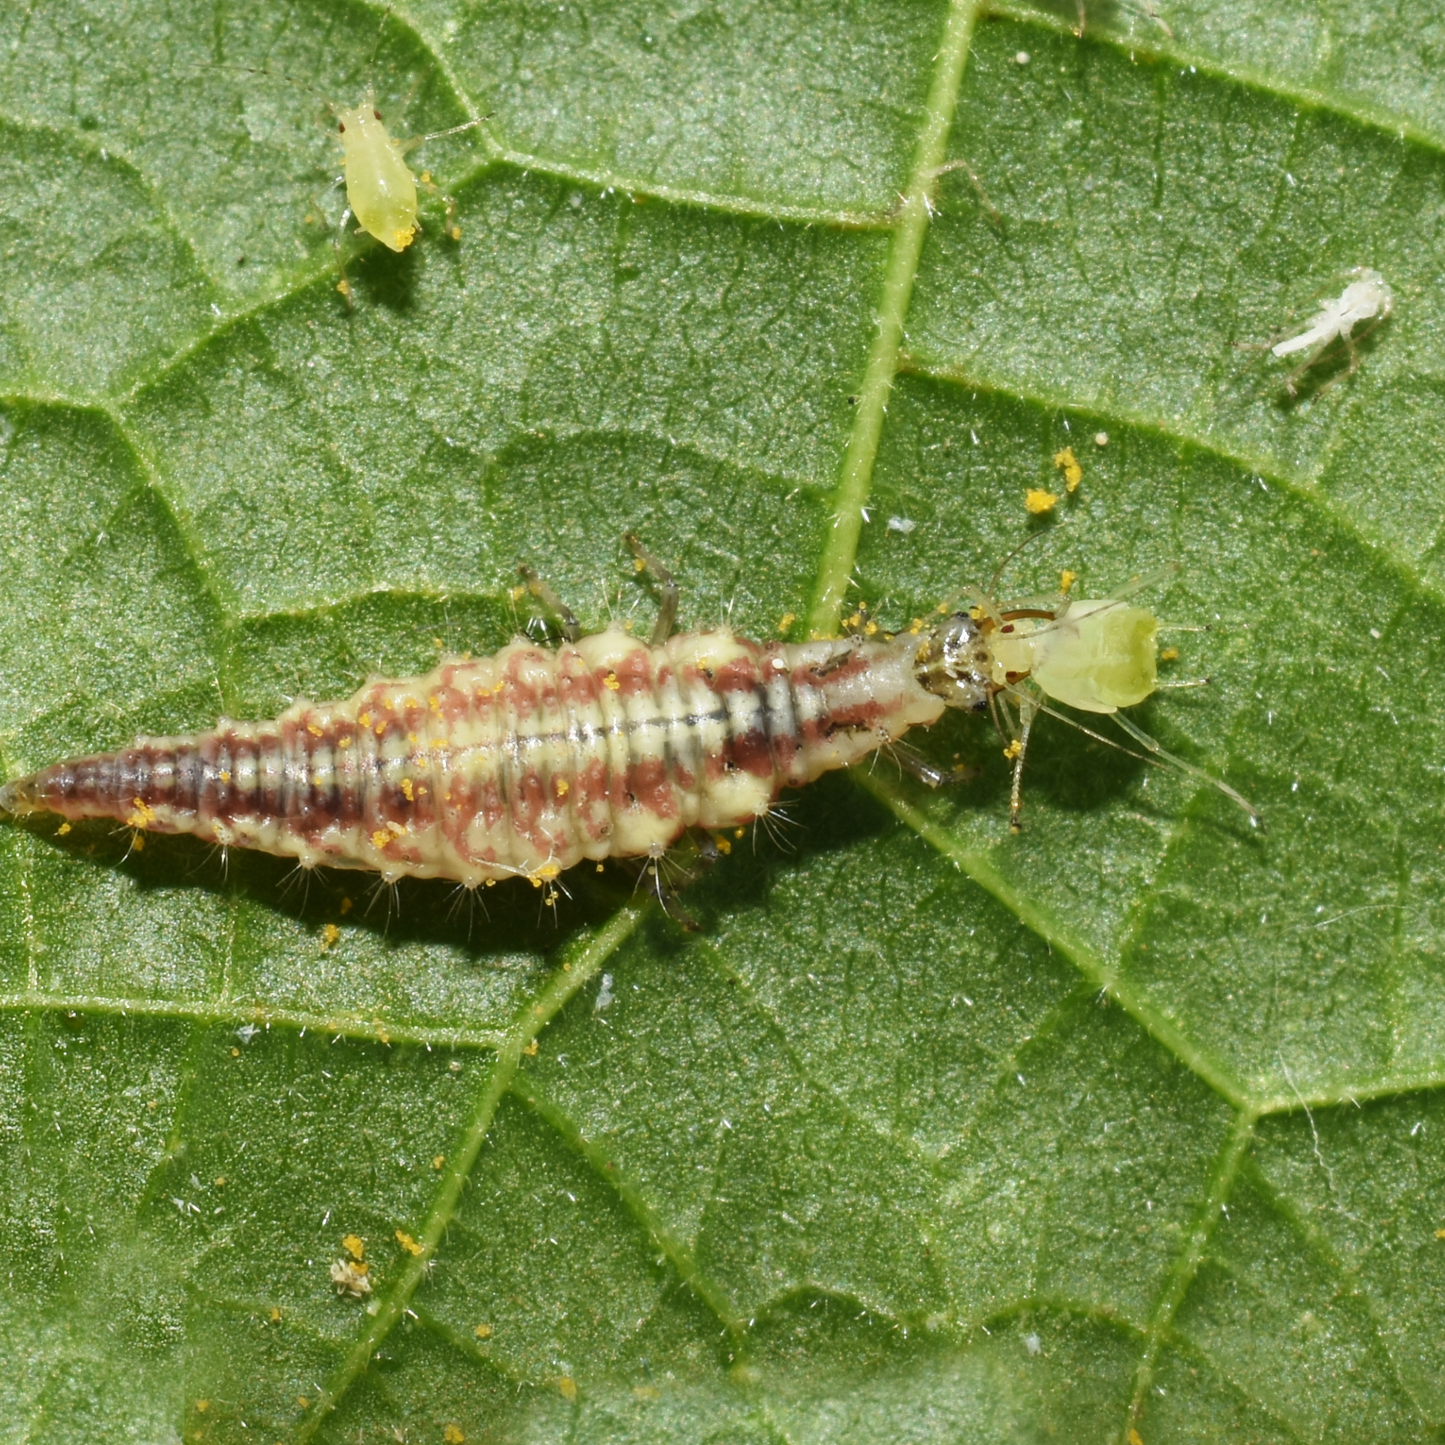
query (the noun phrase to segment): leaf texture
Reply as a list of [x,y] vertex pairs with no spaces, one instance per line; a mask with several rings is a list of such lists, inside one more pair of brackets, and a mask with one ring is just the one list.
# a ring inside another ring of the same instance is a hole
[[[511,591],[524,558],[594,627],[654,609],[619,540],[631,528],[678,571],[685,623],[800,635],[863,597],[894,627],[988,577],[1031,531],[1051,533],[1010,563],[1006,591],[1050,591],[1067,567],[1094,596],[1158,573],[1146,602],[1182,631],[1171,676],[1212,685],[1151,698],[1143,725],[1259,804],[1263,835],[1217,794],[1042,720],[1030,756],[1024,834],[1007,834],[1007,765],[977,719],[947,719],[921,745],[980,768],[966,789],[928,796],[884,762],[797,795],[781,838],[746,835],[686,900],[703,928],[686,937],[617,877],[574,874],[555,916],[522,884],[459,900],[439,884],[378,891],[352,874],[297,881],[278,860],[41,821],[0,828],[0,1417],[5,1440],[740,1440],[1432,1441],[1445,1423],[1445,904],[1442,263],[1445,259],[1445,25],[1433,4],[1096,2],[1079,38],[1075,0],[978,11],[966,0],[625,0],[579,5],[273,0],[247,7],[39,0],[0,12],[0,488],[8,519],[0,626],[0,761],[8,777],[71,754],[352,692],[366,675],[423,672],[442,651],[492,651],[528,620]],[[421,237],[401,256],[346,238],[353,310],[336,293],[337,160],[328,111],[370,88],[399,136],[490,118],[413,156],[458,203],[459,241],[427,199]],[[1398,297],[1352,375],[1328,362],[1292,401],[1265,347],[1368,264]],[[1069,446],[1084,478],[1041,527],[1023,506]],[[339,1297],[330,1266],[361,1256],[372,1294]]]

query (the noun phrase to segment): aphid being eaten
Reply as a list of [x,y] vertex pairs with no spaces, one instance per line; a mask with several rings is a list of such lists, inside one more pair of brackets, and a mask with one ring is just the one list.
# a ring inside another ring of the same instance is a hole
[[[1305,351],[1310,352],[1285,382],[1290,396],[1296,395],[1299,379],[1322,359],[1338,339],[1349,354],[1350,364],[1344,376],[1352,376],[1359,366],[1358,342],[1392,315],[1394,300],[1392,290],[1378,271],[1368,267],[1358,267],[1347,273],[1353,278],[1338,298],[1321,300],[1319,311],[1300,332],[1273,345],[1270,349],[1274,356],[1283,357]],[[1370,322],[1357,338],[1353,334],[1355,326]]]
[[630,535],[629,546],[663,591],[657,627],[647,643],[617,625],[588,637],[540,579],[527,572],[530,590],[562,620],[563,644],[549,648],[520,636],[492,657],[446,660],[423,678],[370,681],[349,700],[319,705],[300,700],[273,722],[230,722],[191,737],[141,738],[128,748],[56,764],[0,787],[0,808],[14,815],[46,811],[71,819],[108,816],[139,830],[179,833],[295,858],[303,865],[375,870],[387,884],[406,876],[452,879],[468,887],[520,876],[542,889],[582,860],[660,859],[685,830],[728,831],[769,814],[780,792],[891,748],[911,773],[936,786],[952,777],[900,743],[908,729],[933,725],[949,708],[992,713],[1014,760],[1011,824],[1017,828],[1024,757],[1035,716],[1055,702],[1093,713],[1112,713],[1150,757],[1211,783],[1256,818],[1255,810],[1232,789],[1169,754],[1119,713],[1155,690],[1156,620],[1119,599],[1000,605],[985,597],[932,625],[889,637],[870,623],[854,637],[798,643],[746,641],[725,627],[672,635],[678,592],[670,577]]

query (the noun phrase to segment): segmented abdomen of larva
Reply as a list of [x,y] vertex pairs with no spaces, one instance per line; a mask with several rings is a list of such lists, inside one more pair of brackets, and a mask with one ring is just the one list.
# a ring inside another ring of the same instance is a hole
[[553,650],[519,639],[488,659],[446,661],[424,678],[370,681],[349,701],[321,705],[299,702],[271,723],[220,722],[214,731],[178,739],[141,739],[127,750],[61,763],[0,788],[0,807],[16,814],[45,810],[71,818],[114,817],[136,828],[196,834],[219,843],[297,857],[302,863],[374,870],[386,877],[446,877],[469,885],[510,876],[547,878],[585,859],[658,855],[688,827],[722,828],[765,814],[779,790],[856,761],[913,726],[937,721],[945,704],[914,679],[918,638],[756,644],[724,630],[679,634],[657,648],[611,628]]

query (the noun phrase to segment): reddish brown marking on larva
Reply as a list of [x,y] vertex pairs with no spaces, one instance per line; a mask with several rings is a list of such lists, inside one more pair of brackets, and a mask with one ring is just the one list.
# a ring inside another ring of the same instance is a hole
[[221,722],[212,731],[188,738],[142,739],[127,750],[57,764],[0,789],[0,806],[15,814],[47,809],[68,818],[112,817],[155,832],[180,832],[332,866],[375,870],[385,877],[447,877],[471,885],[512,875],[544,880],[584,859],[656,855],[688,828],[726,829],[766,813],[780,790],[857,761],[914,726],[936,722],[946,702],[929,680],[937,638],[907,635],[891,640],[755,644],[724,630],[681,634],[654,648],[615,628],[551,650],[520,639],[488,659],[446,661],[424,678],[370,681],[350,700],[320,706],[299,702],[274,722]]

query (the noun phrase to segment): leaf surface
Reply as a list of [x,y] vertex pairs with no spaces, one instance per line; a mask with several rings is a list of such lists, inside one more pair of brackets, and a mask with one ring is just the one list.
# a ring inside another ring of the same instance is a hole
[[[441,652],[492,651],[528,620],[511,591],[524,558],[593,626],[654,611],[619,542],[634,528],[682,582],[684,623],[799,636],[863,597],[893,627],[988,577],[1031,532],[1029,488],[1062,497],[1003,588],[1106,596],[1141,575],[1182,656],[1165,673],[1212,686],[1154,696],[1142,725],[1261,807],[1263,835],[1213,789],[1119,756],[1045,717],[1030,751],[1024,834],[1008,836],[1006,765],[980,718],[948,718],[920,746],[980,769],[969,787],[929,796],[883,762],[798,794],[781,838],[745,836],[686,900],[703,928],[687,937],[611,875],[574,874],[556,916],[523,884],[460,900],[440,884],[377,892],[355,874],[296,880],[279,860],[42,821],[0,828],[0,1332],[7,1439],[416,1440],[1436,1440],[1445,1418],[1445,993],[1442,989],[1445,599],[1441,21],[1431,5],[1096,3],[1080,40],[1072,0],[975,15],[963,0],[475,7],[434,0],[387,12],[334,0],[204,8],[41,2],[0,13],[0,495],[9,514],[0,623],[0,760],[8,777],[69,755],[351,692],[366,675],[425,672]],[[398,136],[490,119],[415,154],[458,205],[460,241],[428,198],[421,238],[401,256],[346,239],[354,310],[336,294],[336,149],[326,104],[354,105],[368,86]],[[1396,314],[1289,398],[1264,343],[1296,328],[1362,264],[1387,275]],[[339,1297],[331,1266],[361,1256],[371,1296]],[[1069,496],[1054,456],[1070,446],[1084,474]]]

